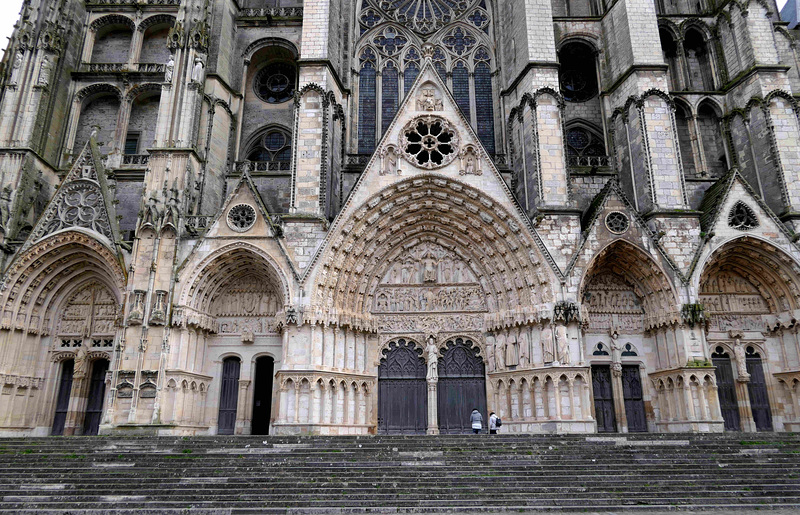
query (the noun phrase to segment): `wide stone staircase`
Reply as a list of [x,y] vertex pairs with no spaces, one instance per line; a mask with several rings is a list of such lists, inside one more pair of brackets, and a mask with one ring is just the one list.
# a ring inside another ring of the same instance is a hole
[[800,434],[732,434],[716,435],[509,435],[326,437],[65,437],[0,439],[0,513],[257,513],[468,512],[561,510],[568,511],[610,511],[627,510],[800,508]]

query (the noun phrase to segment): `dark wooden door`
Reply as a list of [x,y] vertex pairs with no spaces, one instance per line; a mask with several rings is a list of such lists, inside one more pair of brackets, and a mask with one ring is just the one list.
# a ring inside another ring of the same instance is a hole
[[437,400],[439,431],[444,434],[472,433],[470,418],[472,411],[477,408],[483,416],[483,424],[485,430],[488,420],[484,363],[479,354],[479,348],[470,340],[459,338],[447,342],[438,361],[438,383]]
[[233,357],[228,357],[223,362],[223,366],[220,396],[218,424],[218,434],[223,435],[234,435],[237,413],[240,367],[240,359]]
[[622,382],[625,411],[629,432],[646,432],[647,428],[640,371],[638,365],[623,365],[621,378]]
[[380,433],[424,434],[427,428],[427,412],[426,363],[421,349],[417,348],[414,343],[403,339],[399,339],[390,343],[383,353],[378,372],[378,429]]
[[616,432],[616,423],[614,407],[611,372],[609,365],[592,365],[592,378],[595,409],[595,413],[597,422],[598,432]]
[[717,347],[716,351],[712,354],[712,362],[715,367],[715,372],[717,383],[718,396],[722,415],[724,420],[724,428],[728,431],[739,431],[741,427],[740,420],[739,409],[730,357],[724,351],[723,347]]
[[108,360],[101,359],[93,362],[91,371],[87,403],[87,407],[85,412],[83,430],[83,435],[97,435],[102,416],[102,412],[105,395],[105,376],[109,366]]
[[748,390],[753,418],[758,431],[772,431],[773,429],[771,413],[765,377],[760,354],[756,352],[753,347],[748,347],[746,355],[746,365],[747,371],[750,375],[750,380],[748,383]]
[[74,360],[70,359],[62,362],[61,367],[59,385],[56,401],[56,406],[54,419],[52,429],[52,435],[63,435],[69,404],[73,380],[74,366]]
[[269,427],[271,415],[272,395],[274,368],[274,360],[270,357],[261,357],[256,360],[256,371],[254,389],[254,397],[251,434],[256,435],[267,435],[269,432]]

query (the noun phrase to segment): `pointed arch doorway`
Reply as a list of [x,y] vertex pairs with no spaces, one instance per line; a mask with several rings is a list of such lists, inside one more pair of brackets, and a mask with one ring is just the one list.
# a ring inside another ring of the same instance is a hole
[[427,427],[427,396],[426,375],[427,369],[422,350],[411,341],[401,338],[391,342],[383,352],[378,371],[378,432],[383,433],[408,434],[425,434]]
[[437,403],[439,432],[443,434],[459,434],[471,432],[470,415],[473,409],[477,409],[485,417],[484,426],[488,419],[485,375],[485,366],[478,346],[468,339],[456,338],[447,341],[441,350],[438,365]]

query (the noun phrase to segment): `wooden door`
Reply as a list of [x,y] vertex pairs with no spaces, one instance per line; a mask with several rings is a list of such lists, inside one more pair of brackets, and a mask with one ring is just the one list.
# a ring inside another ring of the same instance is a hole
[[254,398],[252,420],[251,434],[256,435],[265,435],[269,434],[269,429],[271,414],[274,367],[274,360],[270,357],[261,357],[256,360],[256,370],[254,388]]
[[62,362],[61,367],[59,385],[56,401],[56,406],[51,435],[63,435],[69,404],[73,380],[74,366],[74,360],[70,359]]
[[595,409],[595,413],[597,422],[598,432],[616,432],[616,425],[613,396],[611,372],[609,365],[592,365],[592,379]]
[[625,411],[629,432],[647,432],[647,425],[643,397],[643,390],[641,380],[640,370],[638,365],[622,365],[622,378],[623,396],[625,407]]
[[87,404],[84,420],[83,435],[97,435],[99,430],[105,396],[105,378],[109,365],[108,360],[102,359],[93,362],[91,371]]
[[234,434],[237,415],[238,393],[239,388],[240,362],[239,358],[233,357],[228,357],[223,362],[223,367],[221,385],[219,408],[218,425],[218,434],[223,435],[230,435]]
[[484,363],[479,354],[479,348],[470,340],[458,338],[447,342],[438,361],[438,381],[437,402],[439,430],[442,434],[472,433],[470,418],[473,409],[477,408],[484,418],[484,430],[487,426],[488,420]]
[[724,428],[728,431],[739,431],[741,427],[739,409],[730,357],[722,347],[717,347],[715,352],[712,355],[712,362],[715,367],[715,372],[717,383],[718,396],[722,415],[724,420]]
[[384,351],[379,365],[378,378],[378,429],[380,433],[425,434],[427,427],[427,410],[426,363],[421,349],[417,348],[414,343],[403,339],[399,339],[390,343]]
[[747,371],[750,375],[750,380],[748,383],[748,390],[753,418],[758,431],[772,431],[773,429],[770,404],[767,392],[767,387],[761,358],[759,353],[757,353],[753,347],[748,347],[746,354],[746,365]]

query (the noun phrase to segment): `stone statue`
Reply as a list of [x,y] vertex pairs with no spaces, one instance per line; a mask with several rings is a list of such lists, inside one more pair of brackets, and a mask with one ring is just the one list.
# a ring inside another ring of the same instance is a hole
[[46,86],[49,84],[52,65],[48,57],[49,56],[44,56],[41,65],[37,85],[42,86]]
[[543,328],[541,335],[540,341],[542,348],[542,354],[544,363],[550,363],[554,361],[555,357],[553,349],[553,335],[551,326],[549,324]]
[[0,194],[0,226],[4,228],[10,217],[11,200],[11,196],[12,190],[11,185],[6,185]]
[[10,84],[14,85],[18,84],[19,78],[20,73],[24,58],[24,54],[22,50],[20,50],[16,53],[12,69],[11,77],[9,83]]
[[429,335],[426,346],[428,370],[427,379],[438,379],[438,349],[434,335]]
[[429,251],[424,255],[422,260],[423,268],[423,282],[437,282],[438,276],[438,266],[437,261],[434,255]]
[[495,357],[494,352],[495,344],[495,340],[493,336],[488,336],[486,340],[487,341],[486,348],[486,354],[488,365],[488,372],[494,372],[496,367]]
[[77,378],[82,378],[86,376],[88,370],[87,355],[87,351],[85,347],[79,347],[76,352],[74,360],[73,376]]
[[571,361],[570,358],[570,349],[566,326],[562,324],[558,324],[556,328],[556,347],[558,354],[558,361],[564,365],[569,365]]
[[384,157],[383,169],[380,175],[395,175],[400,173],[398,166],[398,159],[396,151],[393,147],[387,147]]
[[734,345],[734,353],[736,361],[738,376],[738,380],[744,382],[749,381],[750,375],[747,370],[746,363],[746,357],[745,344],[741,342],[740,338],[736,337]]
[[513,366],[517,366],[519,362],[518,355],[518,348],[519,344],[514,339],[511,335],[509,335],[506,342],[505,363],[507,367]]
[[174,60],[174,56],[170,55],[169,59],[166,65],[165,78],[165,82],[171,83],[173,79],[174,67],[175,65]]
[[157,206],[158,201],[153,193],[149,198],[145,207],[142,219],[142,224],[149,224],[156,225],[159,218],[159,212]]
[[495,344],[495,370],[499,372],[505,370],[505,341],[504,336],[501,334],[496,337]]
[[418,100],[418,109],[424,111],[437,111],[443,109],[443,105],[442,101],[435,98],[435,89],[427,88],[422,90],[422,94]]
[[204,76],[204,61],[198,57],[194,60],[195,64],[193,69],[191,78],[192,82],[197,83],[202,83]]
[[530,341],[529,336],[528,329],[529,328],[525,327],[520,329],[518,341],[519,343],[519,366],[524,367],[528,366],[530,363]]

